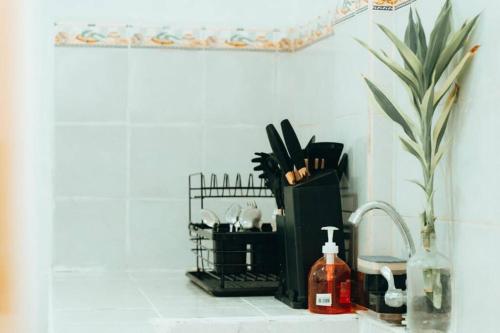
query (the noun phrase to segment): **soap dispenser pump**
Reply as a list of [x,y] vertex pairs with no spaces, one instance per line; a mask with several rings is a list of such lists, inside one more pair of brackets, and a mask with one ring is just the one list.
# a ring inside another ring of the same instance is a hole
[[311,269],[309,276],[308,293],[308,307],[310,312],[322,314],[340,314],[352,312],[351,299],[351,271],[347,264],[337,256],[338,252],[338,247],[333,240],[334,231],[339,229],[335,227],[324,227],[321,229],[327,231],[328,235],[328,240],[322,248],[324,256],[318,260],[316,262]]

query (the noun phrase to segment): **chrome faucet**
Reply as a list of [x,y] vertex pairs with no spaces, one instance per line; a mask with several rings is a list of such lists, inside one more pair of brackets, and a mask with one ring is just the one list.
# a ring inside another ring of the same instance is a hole
[[364,215],[370,211],[373,210],[379,209],[385,212],[392,220],[395,223],[405,242],[409,257],[413,256],[416,252],[414,243],[409,230],[406,224],[401,216],[392,206],[385,202],[381,201],[373,201],[365,204],[358,208],[355,212],[351,214],[348,220],[350,223],[357,227],[360,223]]
[[[416,252],[414,243],[409,230],[406,224],[401,216],[392,206],[385,202],[379,201],[373,201],[365,204],[360,207],[349,217],[348,221],[356,227],[359,225],[364,215],[372,210],[379,209],[385,212],[392,220],[395,223],[405,242],[409,257],[413,256]],[[384,297],[387,305],[393,307],[402,307],[406,302],[406,292],[400,289],[396,289],[392,272],[386,265],[381,268],[381,273],[388,282],[388,289]]]

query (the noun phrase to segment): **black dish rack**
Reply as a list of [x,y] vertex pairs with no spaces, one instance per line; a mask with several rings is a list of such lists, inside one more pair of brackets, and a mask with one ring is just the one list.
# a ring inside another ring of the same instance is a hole
[[204,209],[204,200],[216,198],[273,198],[271,191],[266,188],[262,180],[256,185],[252,174],[249,175],[245,186],[243,184],[241,175],[237,174],[234,185],[231,185],[229,174],[224,174],[222,184],[219,185],[217,176],[212,173],[208,187],[206,183],[206,178],[203,173],[189,174],[189,236],[194,245],[192,250],[196,258],[196,270],[186,273],[191,281],[210,294],[216,296],[255,296],[274,295],[279,285],[279,273],[278,244],[277,233],[268,228],[261,230],[230,232],[228,224],[220,224],[211,228],[200,222],[193,221],[193,204],[195,200],[199,201],[199,208]]

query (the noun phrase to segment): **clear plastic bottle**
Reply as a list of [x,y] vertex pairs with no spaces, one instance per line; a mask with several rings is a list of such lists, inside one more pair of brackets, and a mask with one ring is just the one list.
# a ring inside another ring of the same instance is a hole
[[353,312],[351,301],[351,271],[347,264],[337,256],[338,251],[338,247],[333,241],[333,232],[338,229],[334,227],[325,227],[321,229],[328,231],[328,241],[323,247],[324,257],[320,258],[312,267],[309,275],[308,294],[308,307],[310,312],[321,314],[344,314]]

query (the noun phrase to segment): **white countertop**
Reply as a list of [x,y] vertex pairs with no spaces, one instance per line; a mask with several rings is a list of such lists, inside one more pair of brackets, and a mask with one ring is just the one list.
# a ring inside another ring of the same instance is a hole
[[[186,332],[222,333],[237,332],[280,332],[286,329],[287,333],[331,329],[343,333],[359,332],[359,318],[366,319],[365,326],[375,327],[382,325],[381,333],[393,330],[388,326],[365,315],[352,314],[329,316],[312,314],[305,310],[292,309],[271,297],[240,297],[222,298],[212,297],[190,282],[183,272],[178,271],[158,272],[108,273],[58,273],[54,274],[52,314],[52,333],[78,333],[82,332],[105,333],[119,333]],[[394,331],[401,332],[402,328]]]

